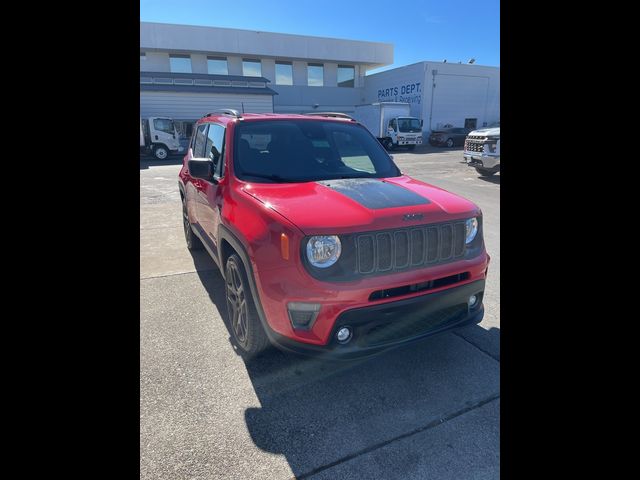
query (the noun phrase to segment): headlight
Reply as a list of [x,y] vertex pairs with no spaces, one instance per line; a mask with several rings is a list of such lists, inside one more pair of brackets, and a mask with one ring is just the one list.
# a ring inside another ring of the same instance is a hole
[[309,262],[315,267],[322,268],[327,268],[336,263],[341,253],[341,243],[338,236],[333,235],[331,236],[313,236],[308,240],[306,249]]
[[473,241],[476,236],[478,229],[478,223],[477,218],[473,218],[466,220],[466,236],[465,243],[468,245]]

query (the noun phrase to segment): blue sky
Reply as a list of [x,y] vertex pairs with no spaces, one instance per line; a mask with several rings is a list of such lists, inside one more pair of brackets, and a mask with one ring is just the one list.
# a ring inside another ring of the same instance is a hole
[[394,64],[377,71],[427,60],[465,63],[471,58],[476,58],[476,65],[500,66],[499,0],[474,1],[468,0],[367,0],[184,0],[140,0],[140,20],[145,21],[224,27],[391,43],[394,47]]

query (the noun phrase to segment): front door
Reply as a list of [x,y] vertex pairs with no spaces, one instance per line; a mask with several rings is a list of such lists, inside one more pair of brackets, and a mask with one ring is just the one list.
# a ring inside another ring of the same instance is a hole
[[214,165],[213,169],[214,177],[211,181],[202,181],[202,191],[199,192],[203,200],[200,204],[200,209],[198,213],[198,219],[208,238],[214,246],[214,251],[217,251],[217,231],[220,223],[222,204],[222,193],[220,188],[221,176],[224,175],[223,169],[223,165],[225,141],[225,127],[214,123],[210,123],[207,134],[204,157],[212,161]]

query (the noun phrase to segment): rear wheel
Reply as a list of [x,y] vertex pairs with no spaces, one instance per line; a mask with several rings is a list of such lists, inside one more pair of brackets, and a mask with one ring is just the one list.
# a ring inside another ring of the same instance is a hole
[[453,139],[452,138],[448,138],[446,142],[446,146],[450,148],[453,147],[454,143]]
[[226,262],[225,275],[225,289],[229,322],[234,341],[245,358],[251,358],[263,351],[270,345],[259,319],[243,265],[237,254],[232,254]]
[[495,174],[496,172],[496,171],[484,169],[485,168],[475,167],[476,171],[482,176],[491,176]]
[[199,250],[203,250],[203,245],[201,241],[194,233],[190,222],[188,217],[187,210],[185,203],[183,203],[182,211],[183,217],[183,226],[187,248],[192,251]]

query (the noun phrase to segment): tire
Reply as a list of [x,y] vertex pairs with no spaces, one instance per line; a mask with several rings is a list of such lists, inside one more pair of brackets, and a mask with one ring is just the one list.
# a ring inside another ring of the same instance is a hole
[[408,148],[411,152],[412,151],[415,149],[416,145],[409,145]]
[[394,146],[393,142],[390,138],[386,138],[383,142],[383,146],[389,151],[390,151],[394,150]]
[[449,148],[453,147],[454,145],[454,140],[452,138],[448,138],[446,142],[446,146]]
[[165,146],[161,145],[154,147],[153,153],[155,158],[159,160],[166,160],[169,155],[169,151]]
[[269,347],[270,343],[258,316],[251,291],[241,259],[234,253],[227,258],[225,269],[225,295],[227,306],[229,325],[234,342],[243,357],[247,360],[254,357]]
[[192,251],[202,250],[204,247],[201,241],[194,233],[190,222],[188,217],[186,205],[183,201],[182,211],[183,217],[183,226],[187,248]]
[[482,176],[491,176],[495,174],[496,172],[497,171],[488,170],[483,168],[477,167],[475,167],[476,171]]

